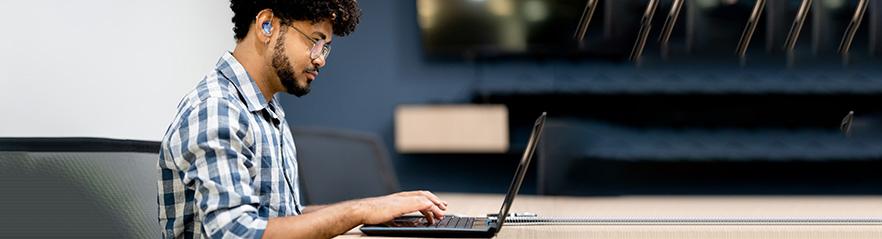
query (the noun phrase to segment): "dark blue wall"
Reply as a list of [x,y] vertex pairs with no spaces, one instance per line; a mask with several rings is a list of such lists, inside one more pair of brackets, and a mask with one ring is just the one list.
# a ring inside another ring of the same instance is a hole
[[[480,182],[458,181],[451,184],[439,182],[443,171],[469,172],[435,162],[442,157],[409,156],[397,154],[393,147],[393,115],[395,107],[400,104],[447,103],[467,102],[471,96],[470,86],[474,73],[474,68],[466,63],[428,64],[422,58],[419,34],[416,18],[415,1],[372,0],[359,2],[364,12],[361,23],[351,36],[334,38],[333,51],[318,78],[313,84],[313,92],[301,98],[286,95],[279,97],[286,109],[289,122],[296,125],[308,125],[352,129],[373,132],[382,136],[395,164],[403,189],[427,189],[435,191],[468,191],[482,190]],[[492,192],[505,192],[504,186]],[[501,181],[508,181],[509,175]],[[513,164],[517,161],[504,161]]]
[[[839,58],[811,56],[807,51],[795,52],[798,60],[787,66],[785,57],[764,55],[762,43],[753,44],[744,62],[736,58],[711,61],[702,60],[673,62],[659,60],[656,46],[648,46],[644,56],[646,60],[638,66],[627,62],[554,60],[459,61],[430,60],[423,56],[414,0],[372,0],[358,2],[365,12],[356,31],[348,37],[334,37],[333,51],[309,95],[299,98],[284,94],[280,96],[290,124],[306,126],[322,126],[360,130],[380,134],[390,153],[403,189],[426,189],[434,191],[503,193],[507,188],[525,141],[523,132],[513,128],[511,152],[504,154],[470,155],[398,154],[393,147],[393,114],[397,104],[470,103],[477,96],[494,93],[513,94],[710,94],[852,94],[879,94],[882,90],[882,73],[879,69],[880,58],[858,53],[853,54],[856,60],[847,67],[842,66]],[[536,118],[531,114],[515,114],[511,120],[512,125],[529,124]],[[532,167],[521,192],[535,192],[535,167]],[[611,102],[570,102],[573,109],[591,111],[594,106]],[[552,105],[540,105],[535,108],[560,108]],[[450,172],[462,176],[451,179]],[[850,109],[843,107],[842,116]],[[799,44],[810,45],[807,39]],[[840,117],[838,110],[833,119]]]
[[[286,110],[289,123],[296,125],[321,126],[359,130],[377,133],[383,138],[394,163],[403,189],[425,189],[434,191],[504,193],[507,189],[520,155],[515,150],[522,150],[525,142],[513,142],[511,154],[463,155],[401,155],[394,150],[393,116],[396,105],[403,104],[450,103],[465,103],[470,102],[476,89],[476,80],[481,69],[473,63],[462,61],[441,61],[425,59],[421,49],[420,34],[416,19],[415,1],[372,0],[359,2],[364,14],[356,31],[348,37],[335,37],[333,51],[309,95],[299,98],[283,94],[280,99]],[[505,67],[498,72],[528,72],[537,67],[534,63],[528,62]],[[535,192],[535,175],[531,172],[522,190],[526,193]],[[524,118],[523,123],[530,124],[535,118]],[[448,178],[452,172],[463,177]]]

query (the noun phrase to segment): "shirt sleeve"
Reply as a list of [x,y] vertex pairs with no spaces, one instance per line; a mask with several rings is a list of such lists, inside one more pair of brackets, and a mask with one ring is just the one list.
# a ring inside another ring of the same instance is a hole
[[197,213],[195,220],[202,222],[203,228],[196,228],[212,238],[261,238],[266,227],[267,219],[257,216],[260,199],[258,192],[251,186],[260,163],[255,163],[252,152],[249,146],[254,144],[249,122],[248,111],[220,98],[209,98],[192,108],[188,115],[184,116],[185,120],[178,125],[178,136],[181,141],[181,151],[174,158],[177,165],[183,173],[184,185],[195,192],[193,197]]

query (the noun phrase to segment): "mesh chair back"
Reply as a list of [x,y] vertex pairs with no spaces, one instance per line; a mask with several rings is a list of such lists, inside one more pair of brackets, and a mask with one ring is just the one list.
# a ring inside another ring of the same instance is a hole
[[399,184],[387,152],[381,139],[376,135],[364,132],[337,129],[310,127],[293,127],[292,131],[296,147],[300,173],[301,187],[307,204],[327,204],[346,200],[383,195],[399,191]]
[[156,186],[157,182],[156,164],[158,159],[159,142],[84,138],[0,138],[0,193],[0,209],[4,216],[0,228],[4,237],[17,238],[160,238],[160,230],[157,220]]

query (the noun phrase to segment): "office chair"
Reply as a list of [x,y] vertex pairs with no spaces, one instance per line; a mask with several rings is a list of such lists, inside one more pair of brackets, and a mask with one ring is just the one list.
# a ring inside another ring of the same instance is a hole
[[0,138],[0,211],[4,215],[0,222],[0,231],[4,237],[17,238],[160,238],[160,230],[157,218],[156,186],[157,180],[156,166],[159,152],[159,142],[92,138]]
[[382,141],[378,136],[369,133],[347,130],[316,127],[292,127],[292,132],[297,152],[302,193],[307,204],[325,204],[360,198],[384,195],[400,191],[400,187],[394,170]]

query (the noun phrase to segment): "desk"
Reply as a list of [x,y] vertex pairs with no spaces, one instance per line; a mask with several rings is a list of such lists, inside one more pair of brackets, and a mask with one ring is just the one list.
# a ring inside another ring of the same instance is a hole
[[[518,195],[513,203],[511,212],[531,212],[543,216],[882,216],[882,196],[632,196],[610,197],[579,197]],[[497,234],[497,238],[872,238],[877,239],[882,238],[882,225],[822,225],[818,226],[796,225],[579,225],[577,226],[506,226]],[[437,193],[439,197],[449,202],[448,214],[471,216],[498,212],[505,195],[487,194],[463,194]],[[337,238],[371,237],[365,236],[356,228]]]

